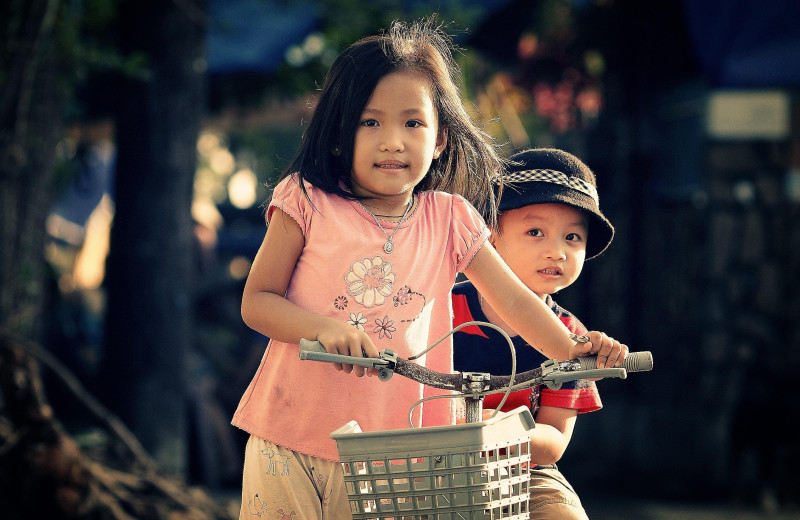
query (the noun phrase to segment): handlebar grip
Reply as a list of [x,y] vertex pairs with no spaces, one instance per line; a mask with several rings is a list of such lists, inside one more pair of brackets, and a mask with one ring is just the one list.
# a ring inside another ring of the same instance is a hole
[[382,364],[381,360],[374,358],[360,358],[330,353],[326,352],[322,344],[317,341],[312,341],[301,339],[299,353],[299,359],[304,360],[321,361],[331,363],[338,363],[354,365],[369,368],[376,368],[376,365]]
[[[620,366],[628,372],[640,372],[653,370],[653,358],[650,351],[642,351],[640,352],[629,352],[626,358]],[[590,370],[596,368],[597,356],[584,356],[578,357],[576,361],[579,363],[582,370]]]
[[327,351],[322,344],[318,341],[301,338],[299,342],[299,349],[302,353],[302,351],[315,352],[324,353]]

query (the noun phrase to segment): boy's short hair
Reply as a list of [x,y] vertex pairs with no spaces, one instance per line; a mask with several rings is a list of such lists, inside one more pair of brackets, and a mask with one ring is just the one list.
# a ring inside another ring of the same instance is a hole
[[560,203],[569,205],[586,213],[589,217],[589,234],[586,251],[587,259],[594,258],[603,252],[613,240],[614,228],[600,210],[594,174],[583,162],[573,155],[562,150],[549,148],[538,148],[518,152],[512,156],[507,170],[502,173],[503,188],[499,204],[500,213],[533,204],[552,203]]

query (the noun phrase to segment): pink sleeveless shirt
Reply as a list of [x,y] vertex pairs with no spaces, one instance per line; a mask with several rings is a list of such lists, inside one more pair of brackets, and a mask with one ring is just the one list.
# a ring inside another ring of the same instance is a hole
[[[292,176],[276,185],[267,218],[277,206],[299,223],[306,243],[290,280],[286,298],[302,307],[335,318],[366,331],[379,350],[390,348],[404,359],[421,351],[450,331],[452,321],[451,290],[458,272],[462,272],[485,242],[490,232],[476,210],[462,197],[440,192],[420,192],[418,206],[393,236],[394,251],[387,255],[382,248],[387,238],[370,215],[359,204],[324,192],[306,183],[311,205]],[[376,377],[359,377],[336,371],[332,364],[299,360],[298,345],[274,341],[269,343],[257,371],[240,402],[231,423],[252,434],[302,453],[330,460],[339,460],[335,443],[328,434],[354,418],[364,431],[407,428],[409,407],[419,399],[439,392],[397,375],[383,383]],[[414,410],[415,425],[420,425],[420,411],[425,425],[451,424],[455,418],[453,399],[437,399],[423,403]],[[416,362],[441,372],[452,372],[452,342],[449,338]],[[396,222],[381,221],[388,234],[395,230]]]

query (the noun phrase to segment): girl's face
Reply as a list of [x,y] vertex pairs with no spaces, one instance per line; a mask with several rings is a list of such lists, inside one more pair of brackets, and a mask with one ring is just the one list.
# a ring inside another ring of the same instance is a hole
[[547,294],[551,294],[572,284],[578,277],[585,261],[588,232],[587,216],[579,210],[565,204],[548,203],[530,205],[504,212],[499,219],[500,235],[492,234],[492,243],[498,252],[526,286],[542,298]]
[[363,111],[355,136],[351,181],[354,193],[372,199],[371,204],[378,209],[389,211],[408,203],[415,187],[427,174],[433,159],[438,157],[446,145],[444,136],[438,127],[438,118],[428,84],[420,74],[408,71],[387,74],[378,83]]

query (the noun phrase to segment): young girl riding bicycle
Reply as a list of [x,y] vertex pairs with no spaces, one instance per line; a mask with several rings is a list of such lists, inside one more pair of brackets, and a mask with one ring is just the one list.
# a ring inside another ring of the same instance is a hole
[[[610,365],[621,364],[628,348],[600,333],[591,333],[591,343],[577,344],[545,304],[523,285],[492,248],[485,246],[490,229],[470,202],[494,215],[491,180],[503,165],[489,140],[464,109],[455,82],[459,74],[447,35],[430,20],[409,25],[395,23],[386,34],[365,38],[348,47],[332,65],[300,148],[273,193],[267,212],[268,227],[243,292],[242,315],[248,326],[271,338],[258,370],[240,402],[232,423],[251,434],[245,451],[241,519],[280,509],[299,518],[349,519],[350,513],[336,446],[329,433],[354,418],[366,431],[407,427],[406,409],[419,399],[437,392],[407,379],[383,384],[365,376],[364,367],[301,363],[297,344],[301,338],[319,340],[330,353],[375,357],[380,349],[390,348],[403,357],[411,357],[449,332],[451,320],[450,292],[457,273],[464,272],[496,310],[528,341],[550,358],[566,359],[595,352]],[[452,424],[455,416],[450,400],[433,400],[415,410],[416,425]],[[452,342],[450,348],[438,347],[416,361],[443,373],[452,370]]]

